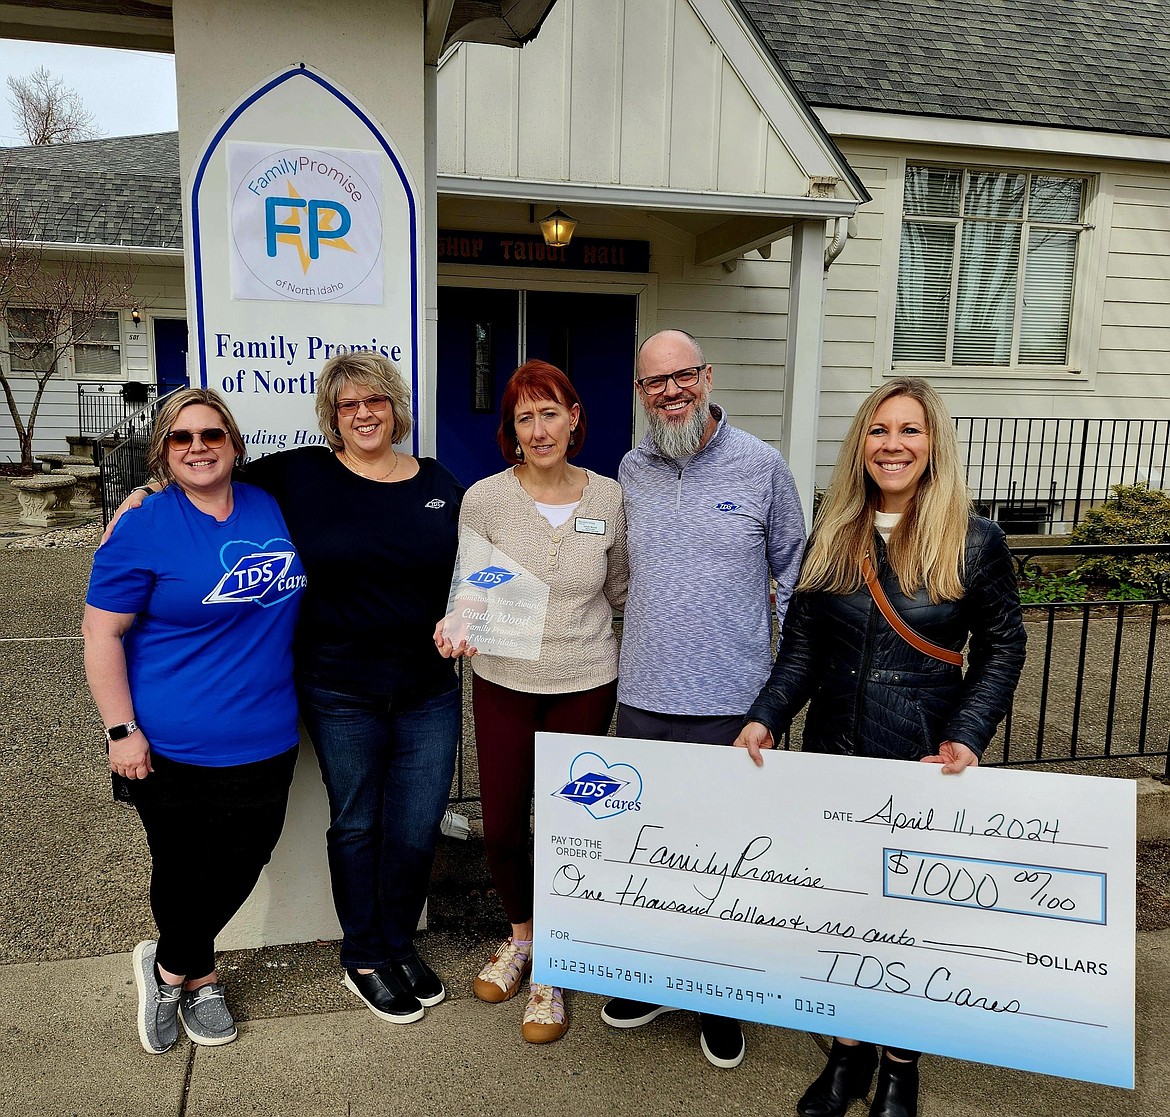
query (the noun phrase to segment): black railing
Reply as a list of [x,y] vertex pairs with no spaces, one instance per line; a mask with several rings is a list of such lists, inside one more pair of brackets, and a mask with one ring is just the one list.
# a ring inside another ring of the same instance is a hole
[[153,399],[157,391],[155,385],[139,382],[129,382],[122,384],[78,384],[78,434],[80,439],[99,439],[123,423]]
[[1170,780],[1170,649],[1170,544],[1144,545],[1024,548],[1012,550],[1022,582],[1037,572],[1037,560],[1074,567],[1082,560],[1106,558],[1165,557],[1167,571],[1143,599],[1116,600],[1096,598],[1025,605],[1029,643],[1024,672],[1009,715],[985,757],[985,763],[1009,765],[1056,764],[1078,761],[1164,758],[1163,773]]
[[1068,529],[1079,523],[1088,509],[1107,502],[1112,485],[1145,482],[1154,488],[1170,487],[1170,419],[1064,419],[961,417],[954,419],[965,458],[968,482],[980,511],[998,521],[1009,533],[1036,534]]
[[103,524],[108,524],[112,514],[133,489],[147,480],[147,457],[158,405],[168,397],[164,395],[125,415],[109,427],[99,432],[94,439],[94,462],[99,468]]

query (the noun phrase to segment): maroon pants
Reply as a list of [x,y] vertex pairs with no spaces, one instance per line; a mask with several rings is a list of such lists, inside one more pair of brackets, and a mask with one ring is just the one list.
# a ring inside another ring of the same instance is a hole
[[528,694],[502,687],[475,676],[473,682],[473,702],[486,853],[492,878],[510,923],[526,923],[533,915],[533,875],[530,851],[530,823],[535,764],[534,735],[539,731],[606,735],[616,703],[616,681],[586,691],[558,694]]

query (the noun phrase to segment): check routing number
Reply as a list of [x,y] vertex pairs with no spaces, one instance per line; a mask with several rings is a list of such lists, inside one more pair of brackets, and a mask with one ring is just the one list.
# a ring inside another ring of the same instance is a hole
[[534,980],[577,989],[1130,1088],[1134,1081],[1135,885],[1136,787],[1130,780],[974,767],[952,777],[935,765],[774,751],[758,770],[743,749],[574,735],[537,734]]

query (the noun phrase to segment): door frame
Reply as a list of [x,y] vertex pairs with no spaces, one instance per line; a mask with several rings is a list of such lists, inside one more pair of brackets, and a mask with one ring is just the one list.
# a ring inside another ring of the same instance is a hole
[[[446,264],[441,266],[437,278],[439,287],[453,287],[593,294],[622,294],[636,296],[637,347],[658,330],[658,275],[648,274],[624,280],[580,275],[550,274],[539,269],[513,269]],[[419,405],[426,408],[426,423],[419,423],[427,432],[428,447],[419,451],[434,456],[436,452],[437,412],[437,380]],[[644,415],[635,398],[634,386],[631,382],[629,404],[631,410],[634,445],[644,434]],[[436,319],[436,336],[428,341],[428,346],[433,345],[437,364],[438,336],[443,324]],[[524,334],[521,330],[521,345],[525,344]]]

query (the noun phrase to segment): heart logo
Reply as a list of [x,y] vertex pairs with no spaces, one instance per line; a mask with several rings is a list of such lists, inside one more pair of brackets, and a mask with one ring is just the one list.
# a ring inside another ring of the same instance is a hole
[[[594,752],[578,753],[571,763],[569,785],[606,780],[611,781],[616,785],[614,791],[620,790],[623,803],[639,802],[643,789],[642,778],[637,769],[626,763],[611,764],[600,755]],[[576,800],[596,820],[606,819],[626,812],[629,808],[624,805],[617,808],[605,808],[601,799],[589,802],[577,796]],[[606,798],[612,797],[612,792]]]
[[254,603],[266,608],[279,604],[295,594],[305,583],[304,577],[286,577],[297,558],[292,542],[283,538],[272,538],[262,544],[249,540],[232,540],[222,546],[219,557],[225,573],[217,585],[204,599],[204,604]]

